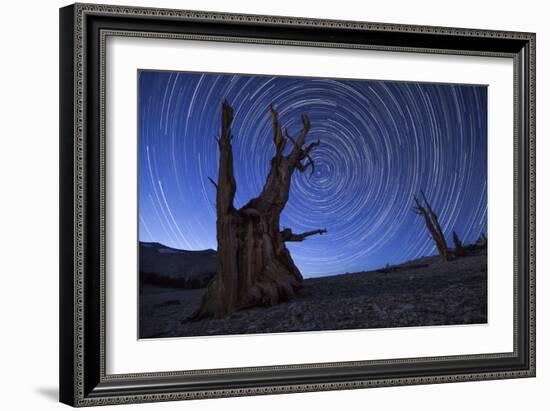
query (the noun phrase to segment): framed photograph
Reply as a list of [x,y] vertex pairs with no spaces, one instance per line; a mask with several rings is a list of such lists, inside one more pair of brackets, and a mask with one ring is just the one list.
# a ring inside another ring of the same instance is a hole
[[81,4],[60,9],[60,202],[61,206],[60,309],[60,400],[68,405],[81,406],[528,377],[535,377],[535,34],[528,33]]

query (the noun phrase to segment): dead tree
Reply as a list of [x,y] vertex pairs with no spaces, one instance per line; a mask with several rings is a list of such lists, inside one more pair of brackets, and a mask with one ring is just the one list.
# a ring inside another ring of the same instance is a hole
[[434,212],[423,191],[421,193],[425,206],[422,205],[416,196],[414,196],[415,205],[413,211],[423,217],[427,228],[431,236],[437,247],[440,257],[445,261],[449,261],[449,256],[447,244],[436,213]]
[[457,233],[453,229],[453,241],[455,249],[454,248],[454,253],[456,257],[462,257],[466,255],[466,250],[464,247],[462,242],[459,237]]
[[[312,235],[327,233],[325,229],[321,229],[303,233],[293,233],[290,228],[280,229],[280,215],[288,200],[292,174],[296,170],[303,172],[310,168],[313,172],[314,162],[309,153],[321,143],[317,141],[305,145],[306,136],[311,128],[309,118],[303,113],[301,117],[302,129],[298,136],[293,138],[286,129],[282,130],[278,113],[274,108],[270,106],[275,153],[271,161],[270,169],[263,188],[259,196],[251,200],[239,210],[234,207],[236,184],[233,170],[232,135],[231,126],[233,118],[233,109],[226,100],[222,103],[221,132],[218,141],[220,157],[217,183],[210,179],[216,188],[216,196],[218,259],[217,273],[209,284],[200,308],[194,315],[195,319],[206,317],[221,318],[235,311],[248,307],[262,305],[272,305],[294,297],[301,286],[303,278],[285,245],[286,241],[302,241]],[[285,148],[290,140],[291,148],[288,154],[284,154]]]

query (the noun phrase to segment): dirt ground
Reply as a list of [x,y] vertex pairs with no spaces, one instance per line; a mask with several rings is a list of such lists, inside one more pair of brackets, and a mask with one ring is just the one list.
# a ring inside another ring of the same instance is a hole
[[140,338],[149,338],[287,332],[442,325],[487,323],[487,258],[485,253],[442,263],[437,257],[428,257],[400,265],[373,271],[339,275],[305,280],[303,289],[297,298],[271,307],[251,308],[234,313],[225,319],[189,321],[188,317],[197,309],[205,292],[205,288],[192,290],[147,286],[142,287],[140,295]]

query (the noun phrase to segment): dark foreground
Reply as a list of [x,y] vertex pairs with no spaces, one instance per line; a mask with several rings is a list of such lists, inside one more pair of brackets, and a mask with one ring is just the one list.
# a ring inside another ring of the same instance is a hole
[[225,319],[192,321],[186,320],[199,306],[205,289],[180,289],[147,285],[141,287],[140,298],[140,338],[181,337],[190,336],[264,333],[398,327],[487,323],[487,255],[483,253],[443,263],[436,257],[427,257],[397,266],[386,267],[380,270],[305,280],[303,290],[296,299],[271,307],[252,308],[235,313]]

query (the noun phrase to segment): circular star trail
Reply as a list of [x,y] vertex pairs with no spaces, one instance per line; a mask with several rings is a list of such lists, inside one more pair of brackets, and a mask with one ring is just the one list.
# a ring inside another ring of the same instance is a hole
[[288,243],[293,259],[305,277],[311,277],[372,269],[436,253],[435,248],[421,218],[412,212],[413,196],[423,189],[438,215],[449,244],[454,229],[465,243],[474,241],[487,230],[487,93],[485,86],[400,82],[142,71],[139,80],[139,115],[140,181],[139,198],[140,240],[159,242],[172,247],[191,250],[216,248],[215,189],[207,177],[217,178],[218,150],[215,138],[219,134],[221,103],[225,97],[234,108],[233,139],[234,168],[237,184],[235,206],[240,207],[261,192],[274,152],[269,105],[273,104],[280,114],[281,123],[295,136],[301,129],[300,114],[306,113],[312,125],[305,143],[319,139],[322,143],[312,151],[315,169],[294,174],[288,202],[281,216],[281,225],[297,232],[326,228],[329,233],[308,238],[303,243]]

